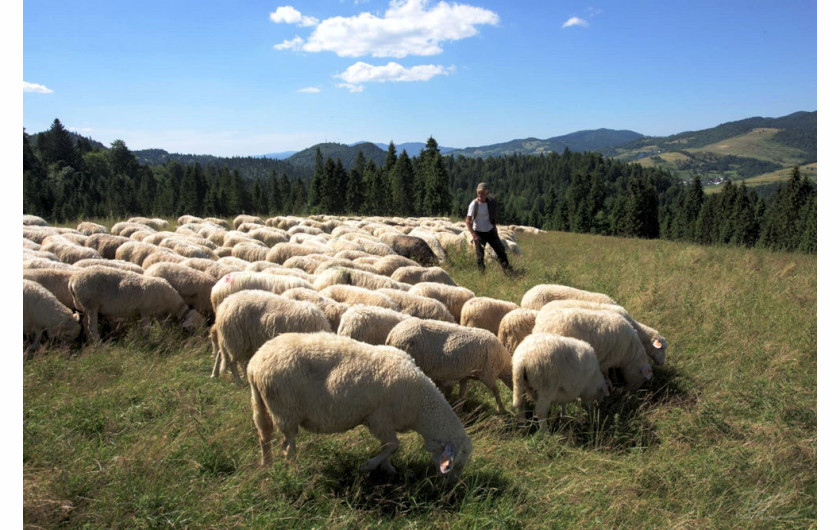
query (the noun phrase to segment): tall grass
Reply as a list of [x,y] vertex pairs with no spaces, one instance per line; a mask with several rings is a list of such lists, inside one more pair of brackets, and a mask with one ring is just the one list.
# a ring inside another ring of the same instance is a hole
[[[546,233],[521,239],[523,254],[510,257],[517,272],[507,276],[493,263],[480,275],[470,252],[452,253],[447,269],[456,281],[478,294],[519,302],[528,289],[537,283],[561,283],[610,294],[641,321],[657,328],[669,341],[667,365],[654,368],[654,380],[635,394],[612,397],[591,414],[574,404],[555,417],[547,434],[516,423],[511,416],[498,413],[492,395],[481,385],[472,385],[460,416],[474,443],[473,459],[457,485],[440,482],[417,433],[401,434],[402,446],[393,459],[397,476],[359,472],[359,465],[377,450],[377,442],[362,428],[336,435],[300,434],[297,463],[289,466],[281,459],[268,469],[261,468],[247,387],[209,378],[213,360],[205,336],[186,336],[171,322],[156,323],[148,340],[133,328],[99,346],[47,350],[23,364],[24,523],[31,526],[176,527],[532,527],[808,527],[816,525],[816,256],[560,233]],[[504,401],[510,404],[510,391],[502,389]]]

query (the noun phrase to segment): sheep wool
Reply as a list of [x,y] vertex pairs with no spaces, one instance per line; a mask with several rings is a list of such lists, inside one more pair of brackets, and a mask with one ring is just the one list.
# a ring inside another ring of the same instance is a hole
[[399,323],[410,318],[408,314],[382,307],[365,305],[356,305],[348,308],[341,317],[337,331],[338,335],[346,336],[359,341],[374,345],[384,345],[391,330]]
[[211,291],[216,282],[215,278],[209,274],[178,263],[159,262],[146,269],[144,273],[147,276],[163,278],[177,291],[189,306],[207,317],[211,316],[213,310],[210,297]]
[[485,329],[498,336],[499,324],[504,316],[508,313],[519,307],[517,304],[504,300],[497,299],[489,297],[473,297],[465,302],[461,310],[460,325]]
[[471,328],[452,323],[414,318],[410,318],[396,325],[389,334],[386,340],[386,344],[403,350],[414,358],[418,366],[434,381],[440,385],[450,381],[458,381],[460,385],[459,399],[463,400],[466,394],[466,384],[468,379],[478,379],[492,392],[500,411],[505,412],[496,380],[500,378],[507,387],[512,388],[511,371],[511,356],[495,335],[483,329]]
[[474,292],[464,287],[447,285],[435,282],[421,282],[414,285],[409,289],[409,293],[427,297],[435,299],[443,303],[453,317],[455,322],[460,322],[461,315],[463,306],[467,301],[475,296]]
[[586,300],[609,304],[617,304],[614,300],[605,294],[588,291],[568,286],[555,284],[538,284],[529,289],[523,296],[520,305],[525,308],[532,309],[539,309],[549,302],[554,300],[569,299]]
[[599,366],[598,359],[592,346],[581,340],[552,333],[536,333],[526,337],[515,350],[512,359],[513,385],[513,408],[520,419],[524,419],[524,404],[526,393],[535,404],[534,413],[538,419],[540,430],[546,430],[546,422],[551,404],[565,405],[580,397],[584,402],[596,401],[609,394],[608,386]]
[[396,473],[389,457],[399,448],[398,432],[415,431],[423,437],[425,449],[430,452],[439,471],[451,479],[457,479],[470,459],[472,444],[461,422],[434,384],[405,353],[391,347],[371,345],[328,333],[307,334],[287,333],[266,342],[255,354],[248,365],[247,374],[250,387],[253,418],[259,437],[263,466],[272,463],[271,440],[275,425],[283,435],[286,458],[293,462],[296,456],[296,436],[300,427],[316,433],[339,433],[364,424],[381,443],[383,450],[363,464],[362,470],[381,468],[390,473]]
[[47,289],[35,281],[23,279],[23,333],[27,340],[26,354],[36,350],[44,333],[51,339],[56,339],[62,342],[72,342],[80,333],[79,316],[62,303]]
[[522,308],[517,308],[506,314],[499,323],[498,336],[499,339],[509,352],[513,353],[520,343],[532,332],[538,311],[534,310]]

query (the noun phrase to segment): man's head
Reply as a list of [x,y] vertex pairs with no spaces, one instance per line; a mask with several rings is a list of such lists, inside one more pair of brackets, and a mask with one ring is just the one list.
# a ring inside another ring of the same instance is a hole
[[489,187],[485,182],[481,182],[477,185],[476,192],[478,197],[482,200],[486,199],[489,192]]

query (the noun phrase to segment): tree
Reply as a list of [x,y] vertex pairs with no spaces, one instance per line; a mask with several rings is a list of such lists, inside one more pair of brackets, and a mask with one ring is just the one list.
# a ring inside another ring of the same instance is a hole
[[44,164],[62,166],[68,165],[79,168],[79,158],[72,138],[70,134],[64,127],[62,123],[56,118],[48,131],[40,135],[38,142],[38,149]]
[[361,213],[366,191],[365,188],[364,175],[366,164],[365,156],[362,151],[359,151],[356,156],[352,167],[348,175],[345,203],[345,213],[357,213]]
[[404,149],[391,170],[391,185],[393,206],[395,215],[411,216],[415,215],[417,210],[415,202],[415,184],[414,171],[410,159]]
[[426,215],[440,215],[448,213],[452,200],[449,190],[449,177],[445,167],[436,141],[431,136],[427,142],[425,148],[421,151],[419,159],[419,186],[424,190],[422,212]]
[[315,168],[310,188],[309,201],[310,208],[314,211],[319,211],[323,202],[324,185],[325,175],[323,157],[320,148],[316,148],[315,161]]

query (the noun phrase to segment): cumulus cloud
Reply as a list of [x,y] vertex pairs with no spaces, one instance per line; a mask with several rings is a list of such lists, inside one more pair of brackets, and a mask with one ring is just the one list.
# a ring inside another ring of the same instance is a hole
[[270,14],[270,18],[273,22],[278,23],[294,24],[305,27],[314,26],[319,22],[317,18],[308,16],[304,16],[294,8],[290,6],[281,6],[276,8],[276,10]]
[[[384,15],[380,17],[367,12],[351,17],[331,17],[320,22],[305,42],[294,39],[275,46],[276,49],[298,49],[312,53],[328,51],[343,57],[358,57],[365,56],[402,58],[408,56],[428,56],[442,53],[442,43],[459,40],[476,35],[480,25],[496,25],[499,21],[498,14],[485,9],[463,4],[452,4],[442,1],[430,7],[428,0],[392,0]],[[296,10],[288,7],[276,10],[272,17],[282,21],[295,19]]]
[[578,17],[574,16],[565,21],[561,28],[566,28],[576,26],[585,27],[589,27],[589,23],[585,20]]
[[334,76],[345,82],[337,85],[348,89],[352,92],[361,92],[365,83],[376,82],[406,82],[427,81],[439,75],[447,75],[454,71],[454,67],[447,68],[440,65],[420,65],[407,68],[395,62],[391,62],[383,66],[375,66],[362,62],[357,62],[340,74]]
[[302,93],[320,93],[321,91],[319,87],[312,86],[310,87],[306,87],[298,89],[297,92]]
[[34,83],[30,83],[23,80],[23,91],[25,92],[46,94],[53,93],[53,90],[50,89],[43,85]]
[[274,45],[274,49],[281,50],[289,49],[293,50],[297,50],[301,49],[304,43],[303,38],[297,36],[292,39],[286,40],[279,44]]

